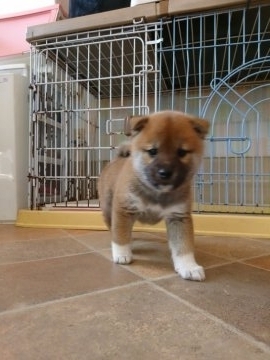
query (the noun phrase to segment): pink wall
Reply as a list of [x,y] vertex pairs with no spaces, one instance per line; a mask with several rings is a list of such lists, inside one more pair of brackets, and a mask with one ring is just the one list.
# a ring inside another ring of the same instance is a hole
[[0,17],[0,57],[5,56],[19,54],[29,51],[30,47],[29,43],[25,40],[27,28],[28,26],[32,26],[56,21],[59,11],[59,4],[48,7],[11,15],[5,15],[5,17]]

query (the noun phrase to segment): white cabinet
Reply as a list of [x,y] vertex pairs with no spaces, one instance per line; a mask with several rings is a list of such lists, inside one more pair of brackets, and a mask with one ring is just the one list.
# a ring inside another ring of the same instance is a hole
[[29,141],[28,120],[28,113],[29,109],[28,102],[28,82],[27,77],[15,72],[5,73],[0,70],[0,222],[4,222],[15,221],[17,216],[17,211],[21,208],[27,208],[27,197],[28,181],[27,177],[28,161],[28,145]]

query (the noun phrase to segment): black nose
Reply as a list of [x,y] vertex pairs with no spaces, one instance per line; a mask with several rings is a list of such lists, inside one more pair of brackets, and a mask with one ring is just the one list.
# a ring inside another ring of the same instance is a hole
[[172,175],[172,171],[171,169],[161,168],[159,169],[158,170],[158,174],[161,179],[169,179]]

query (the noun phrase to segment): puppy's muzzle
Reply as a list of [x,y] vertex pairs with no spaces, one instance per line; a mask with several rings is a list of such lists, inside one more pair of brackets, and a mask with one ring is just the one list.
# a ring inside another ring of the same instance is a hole
[[157,174],[160,179],[163,180],[168,180],[172,177],[173,173],[173,171],[170,167],[166,166],[162,166],[164,167],[161,167],[157,170]]
[[188,169],[186,165],[182,164],[179,164],[179,162],[169,162],[171,163],[156,161],[148,166],[146,172],[148,180],[153,186],[157,188],[170,185],[172,189],[174,189],[181,185],[185,180],[188,173]]

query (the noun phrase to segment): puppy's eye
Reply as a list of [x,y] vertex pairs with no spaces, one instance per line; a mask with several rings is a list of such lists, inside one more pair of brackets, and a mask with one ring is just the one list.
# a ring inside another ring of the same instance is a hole
[[145,151],[152,157],[156,156],[158,152],[158,149],[156,148],[152,148]]
[[181,158],[186,156],[190,151],[185,149],[179,148],[181,149],[178,149],[177,153],[180,158],[181,156]]

